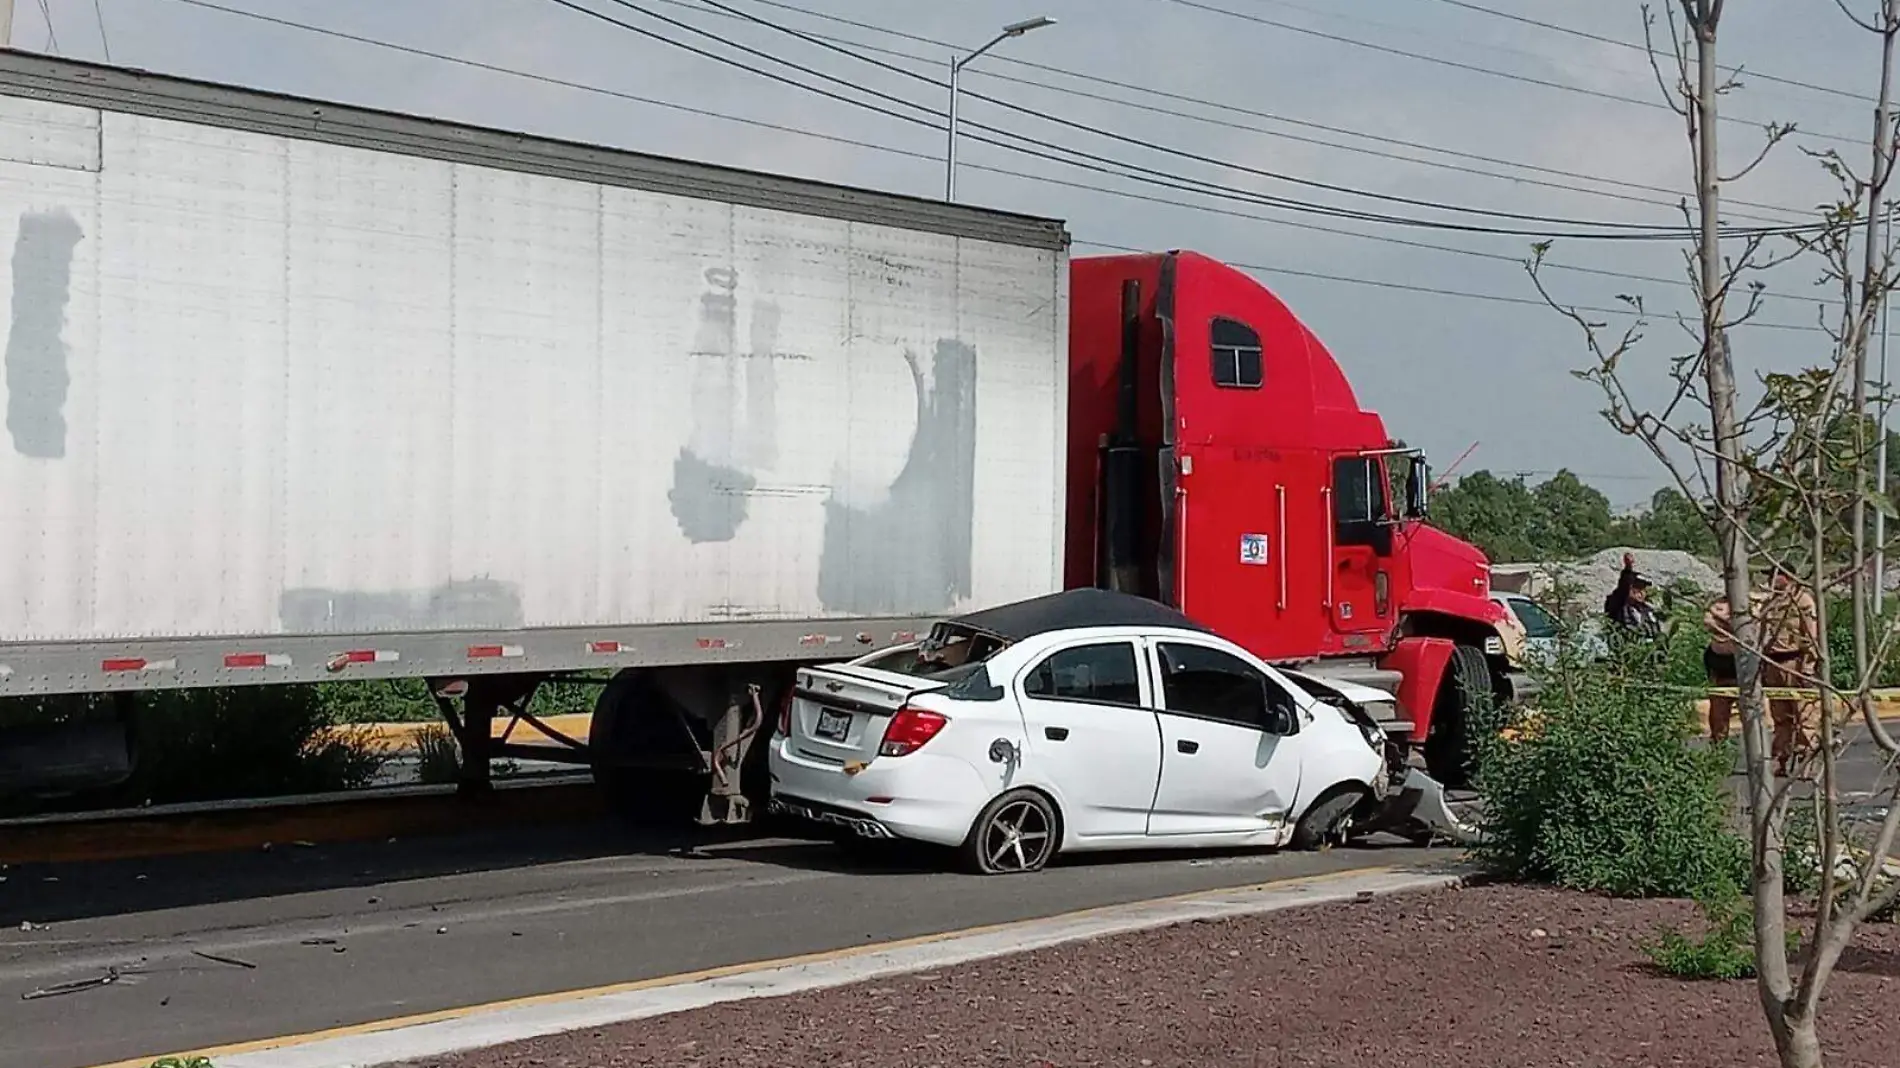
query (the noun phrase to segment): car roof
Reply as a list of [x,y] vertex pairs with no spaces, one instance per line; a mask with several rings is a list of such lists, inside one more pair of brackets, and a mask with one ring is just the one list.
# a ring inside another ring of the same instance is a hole
[[953,624],[1013,642],[1051,632],[1096,627],[1167,628],[1207,634],[1214,633],[1173,608],[1149,599],[1113,591],[1089,588],[1071,590],[986,609],[949,620]]

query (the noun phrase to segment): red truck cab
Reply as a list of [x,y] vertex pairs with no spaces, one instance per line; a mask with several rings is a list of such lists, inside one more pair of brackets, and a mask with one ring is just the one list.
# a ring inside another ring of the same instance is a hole
[[1264,285],[1237,269],[1193,252],[1077,258],[1071,268],[1067,587],[1101,586],[1149,596],[1178,608],[1268,660],[1379,687],[1397,695],[1400,721],[1439,779],[1461,780],[1467,715],[1482,701],[1521,696],[1529,687],[1511,663],[1515,621],[1489,598],[1488,562],[1480,550],[1424,522],[1430,471],[1421,454],[1394,444],[1377,413],[1363,409],[1329,350]]

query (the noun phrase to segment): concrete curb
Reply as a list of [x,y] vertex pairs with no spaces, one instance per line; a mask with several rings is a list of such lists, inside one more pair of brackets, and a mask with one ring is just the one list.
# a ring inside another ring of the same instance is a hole
[[[220,1068],[372,1068],[588,1028],[595,1028],[737,1001],[770,998],[971,963],[1065,944],[1207,920],[1226,920],[1293,908],[1463,885],[1469,874],[1461,867],[1435,871],[1376,868],[1180,896],[896,942],[539,997],[205,1051]],[[125,1062],[124,1068],[151,1063]]]

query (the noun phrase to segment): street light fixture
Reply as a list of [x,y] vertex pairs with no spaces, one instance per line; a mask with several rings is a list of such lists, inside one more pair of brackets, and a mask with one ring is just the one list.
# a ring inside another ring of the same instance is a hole
[[946,158],[946,202],[955,202],[956,160],[959,112],[958,108],[960,71],[965,66],[1007,39],[1019,37],[1034,30],[1054,25],[1056,20],[1045,16],[1040,16],[1007,25],[993,39],[969,54],[951,62],[949,83],[950,97],[948,120],[948,142]]

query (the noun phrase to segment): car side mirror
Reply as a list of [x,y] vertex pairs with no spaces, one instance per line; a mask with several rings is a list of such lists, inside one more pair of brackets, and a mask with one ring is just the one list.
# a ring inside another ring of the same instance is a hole
[[1283,737],[1298,734],[1299,724],[1297,713],[1291,704],[1282,700],[1276,700],[1263,681],[1262,688],[1263,709],[1262,720],[1263,729],[1270,735]]

